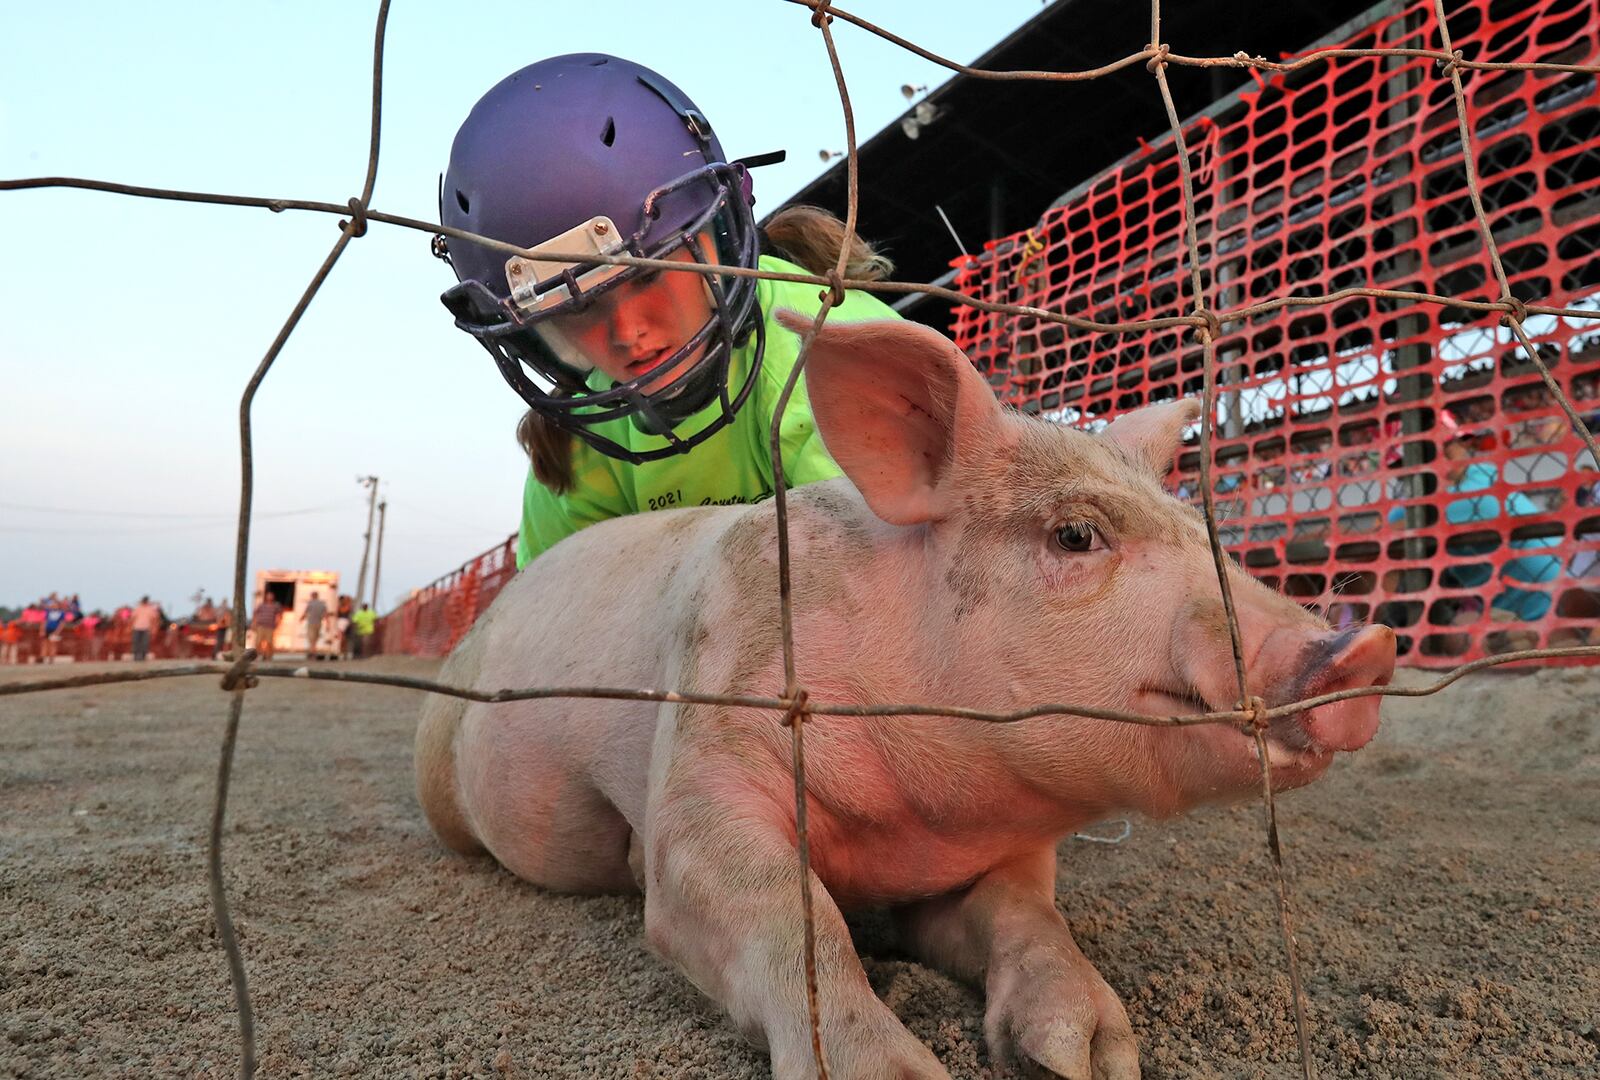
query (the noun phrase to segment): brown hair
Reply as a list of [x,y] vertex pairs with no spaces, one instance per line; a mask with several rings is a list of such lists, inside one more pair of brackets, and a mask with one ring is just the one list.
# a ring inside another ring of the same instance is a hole
[[[819,276],[835,269],[841,250],[848,252],[843,277],[861,280],[885,280],[893,271],[892,261],[859,236],[847,235],[844,222],[826,210],[812,206],[794,206],[778,211],[766,224],[763,231],[773,253]],[[536,480],[559,495],[574,487],[571,451],[573,437],[531,407],[519,421],[516,433],[519,444],[529,456]]]
[[571,435],[548,420],[535,409],[530,408],[519,421],[516,432],[518,442],[529,457],[535,477],[542,484],[556,493],[564,493],[572,489],[574,482],[571,457]]
[[847,235],[844,222],[828,211],[818,207],[799,205],[780,210],[765,224],[764,233],[777,254],[817,275],[823,275],[834,269],[842,249],[847,252],[843,276],[848,279],[883,281],[893,272],[893,262],[858,235]]

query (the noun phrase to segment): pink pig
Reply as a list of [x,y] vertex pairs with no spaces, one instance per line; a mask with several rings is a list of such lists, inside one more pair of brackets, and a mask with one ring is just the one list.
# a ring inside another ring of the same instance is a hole
[[[790,493],[796,671],[815,703],[943,703],[1003,712],[1052,701],[1168,715],[1234,707],[1238,696],[1226,624],[1201,516],[1160,487],[1184,428],[1199,416],[1193,399],[1151,406],[1121,417],[1096,437],[1003,409],[968,360],[939,333],[909,322],[825,326],[810,351],[809,394],[823,440],[848,477]],[[914,955],[987,990],[986,1034],[997,1063],[1014,1056],[1065,1078],[1137,1078],[1137,1048],[1121,1001],[1078,949],[1055,902],[1058,840],[1076,828],[1121,812],[1162,816],[1260,791],[1254,739],[1227,725],[1152,727],[1063,716],[1000,724],[943,718],[813,718],[805,734],[822,1049],[837,1079],[948,1076],[943,1066],[872,992],[839,911],[855,905],[890,905]],[[488,852],[518,876],[551,889],[582,892],[643,890],[647,939],[771,1055],[775,1078],[816,1076],[806,999],[789,732],[771,710],[582,699],[480,705],[433,697],[423,710],[416,751],[420,801],[437,836],[457,852]],[[773,697],[783,690],[773,505],[767,504],[647,513],[604,522],[561,542],[514,579],[446,662],[442,679],[474,688],[609,685]],[[1381,626],[1340,633],[1230,565],[1251,690],[1271,705],[1326,691],[1387,683],[1394,669],[1394,634]],[[1267,741],[1276,788],[1301,787],[1376,733],[1379,699],[1368,695],[1274,722]]]

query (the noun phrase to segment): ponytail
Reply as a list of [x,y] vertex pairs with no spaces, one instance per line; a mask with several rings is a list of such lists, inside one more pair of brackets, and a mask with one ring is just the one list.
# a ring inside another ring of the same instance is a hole
[[[835,268],[841,250],[848,250],[844,277],[859,280],[884,280],[894,271],[892,261],[858,236],[846,234],[844,223],[830,212],[813,206],[794,206],[779,211],[765,224],[765,240],[774,253],[820,276]],[[558,495],[571,491],[575,484],[572,460],[573,436],[530,407],[517,424],[517,440],[529,457],[535,479]]]
[[573,489],[574,483],[572,460],[572,435],[556,425],[535,409],[530,408],[519,421],[516,433],[518,442],[529,456],[535,478],[556,494],[563,494]]
[[769,219],[764,229],[768,241],[777,254],[815,274],[824,275],[836,267],[841,250],[847,251],[843,277],[859,280],[884,280],[893,272],[893,262],[860,237],[853,234],[847,236],[844,223],[830,212],[817,207],[800,205],[780,210]]

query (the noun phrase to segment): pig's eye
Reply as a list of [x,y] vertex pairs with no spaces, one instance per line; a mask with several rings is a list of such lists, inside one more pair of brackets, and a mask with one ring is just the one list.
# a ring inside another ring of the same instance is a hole
[[1054,538],[1056,543],[1062,550],[1070,552],[1086,552],[1093,549],[1098,536],[1093,526],[1082,522],[1070,522],[1057,527]]

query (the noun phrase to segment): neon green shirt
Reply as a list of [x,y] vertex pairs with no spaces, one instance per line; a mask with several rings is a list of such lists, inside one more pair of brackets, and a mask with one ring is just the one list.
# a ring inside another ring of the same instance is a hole
[[[637,465],[607,457],[579,440],[572,440],[574,489],[558,495],[537,481],[530,470],[525,486],[516,562],[519,569],[560,540],[597,521],[640,512],[695,506],[754,503],[772,496],[774,484],[769,450],[771,425],[777,402],[798,355],[799,337],[777,322],[774,313],[783,308],[814,316],[822,305],[820,285],[757,279],[757,302],[766,322],[764,360],[749,397],[729,425],[687,453]],[[786,479],[790,487],[843,475],[818,437],[803,375],[784,414],[781,437]],[[852,290],[828,318],[846,322],[899,317],[893,310],[867,293]],[[596,431],[633,451],[664,446],[664,438],[640,432],[628,417],[597,425]],[[755,348],[754,334],[730,359],[730,386],[741,386]],[[721,406],[716,401],[674,429],[683,437],[700,430]],[[778,258],[761,256],[760,269],[805,274],[806,270]]]
[[355,628],[358,636],[368,636],[374,632],[377,616],[376,612],[369,609],[355,611],[350,617],[351,621]]

